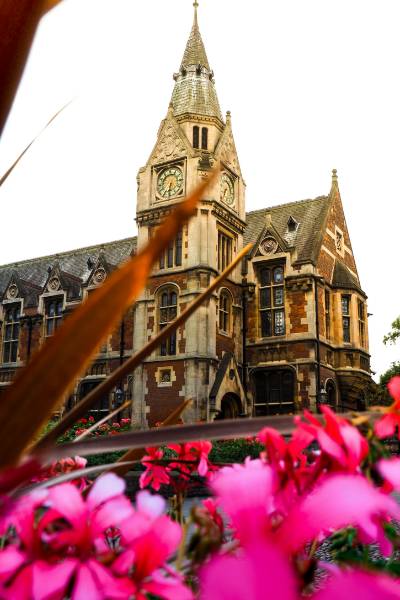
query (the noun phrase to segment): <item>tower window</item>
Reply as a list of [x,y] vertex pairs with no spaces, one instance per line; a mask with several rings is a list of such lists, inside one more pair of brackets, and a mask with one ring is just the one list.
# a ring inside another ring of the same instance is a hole
[[55,332],[61,323],[62,319],[63,299],[61,298],[53,298],[46,301],[45,324],[45,333],[46,337],[52,336]]
[[159,264],[159,269],[171,268],[182,265],[182,230],[180,230],[175,240],[171,241],[167,249],[160,255]]
[[[177,314],[177,292],[170,288],[163,288],[163,290],[159,296],[159,329],[160,331],[172,321],[174,320]],[[160,352],[161,356],[176,355],[176,334],[175,332],[167,339],[162,342]]]
[[327,290],[325,290],[325,321],[326,339],[330,339],[331,335],[330,334],[330,292]]
[[350,328],[350,309],[351,295],[342,295],[341,299],[342,315],[343,339],[344,343],[350,343],[351,339]]
[[208,148],[208,128],[204,127],[202,129],[202,133],[201,148],[207,150]]
[[199,128],[198,126],[194,126],[193,129],[193,147],[195,148],[199,148]]
[[7,308],[5,311],[5,315],[3,327],[3,363],[15,362],[17,361],[19,334],[20,308],[20,304]]
[[259,292],[260,319],[261,329],[261,337],[268,337],[281,335],[285,334],[284,285],[284,270],[282,266],[276,266],[271,268],[263,267],[259,273],[259,279],[260,283]]
[[365,305],[363,301],[359,300],[358,301],[358,316],[359,338],[359,343],[361,347],[365,347],[366,345],[365,326]]
[[222,271],[229,265],[232,260],[233,239],[229,236],[225,234],[218,230],[218,270]]

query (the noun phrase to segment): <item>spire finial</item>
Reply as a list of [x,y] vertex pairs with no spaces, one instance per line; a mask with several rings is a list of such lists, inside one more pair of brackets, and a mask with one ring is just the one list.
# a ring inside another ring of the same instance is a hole
[[336,183],[338,182],[337,169],[332,169],[332,183]]
[[197,11],[199,4],[198,5],[198,0],[194,0],[193,4],[194,10],[194,22],[197,26]]

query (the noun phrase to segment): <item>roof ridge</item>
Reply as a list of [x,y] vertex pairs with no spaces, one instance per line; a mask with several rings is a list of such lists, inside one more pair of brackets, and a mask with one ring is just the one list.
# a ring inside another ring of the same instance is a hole
[[132,236],[125,238],[91,245],[62,252],[54,253],[54,254],[35,257],[19,261],[15,261],[13,262],[0,265],[0,268],[13,267],[19,266],[40,260],[57,258],[57,259],[66,257],[74,255],[79,252],[88,251],[92,249],[97,249],[103,246],[109,246],[113,244],[137,240],[137,236]]
[[264,212],[277,208],[285,207],[293,205],[296,205],[309,202],[313,202],[324,199],[328,199],[329,196],[325,195],[321,195],[314,198],[299,200],[286,203],[283,203],[272,206],[267,207],[253,211],[250,211],[246,212],[246,215]]

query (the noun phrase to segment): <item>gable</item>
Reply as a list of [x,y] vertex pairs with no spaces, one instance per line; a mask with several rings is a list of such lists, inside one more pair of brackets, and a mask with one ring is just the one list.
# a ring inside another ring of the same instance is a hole
[[193,150],[186,137],[173,115],[170,109],[166,118],[161,125],[156,143],[150,156],[147,164],[154,163],[161,163],[176,159],[194,155]]
[[215,149],[215,158],[220,160],[237,175],[241,177],[242,176],[237,152],[233,136],[231,125],[230,118],[227,118],[227,122],[223,132]]

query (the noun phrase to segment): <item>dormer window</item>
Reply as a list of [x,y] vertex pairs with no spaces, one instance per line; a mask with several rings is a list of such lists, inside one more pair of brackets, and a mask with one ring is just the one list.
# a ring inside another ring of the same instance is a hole
[[288,232],[293,233],[297,230],[299,223],[291,216],[290,216],[287,223],[287,230]]
[[194,126],[193,129],[193,148],[199,149],[199,128],[198,126]]
[[209,149],[208,148],[208,128],[204,127],[202,129],[202,133],[201,148],[205,150]]
[[17,361],[18,353],[19,332],[20,318],[20,303],[12,305],[5,309],[5,316],[3,326],[3,363],[15,362]]
[[62,321],[63,311],[63,297],[56,297],[47,299],[45,309],[45,336],[48,337],[52,336],[58,328]]

